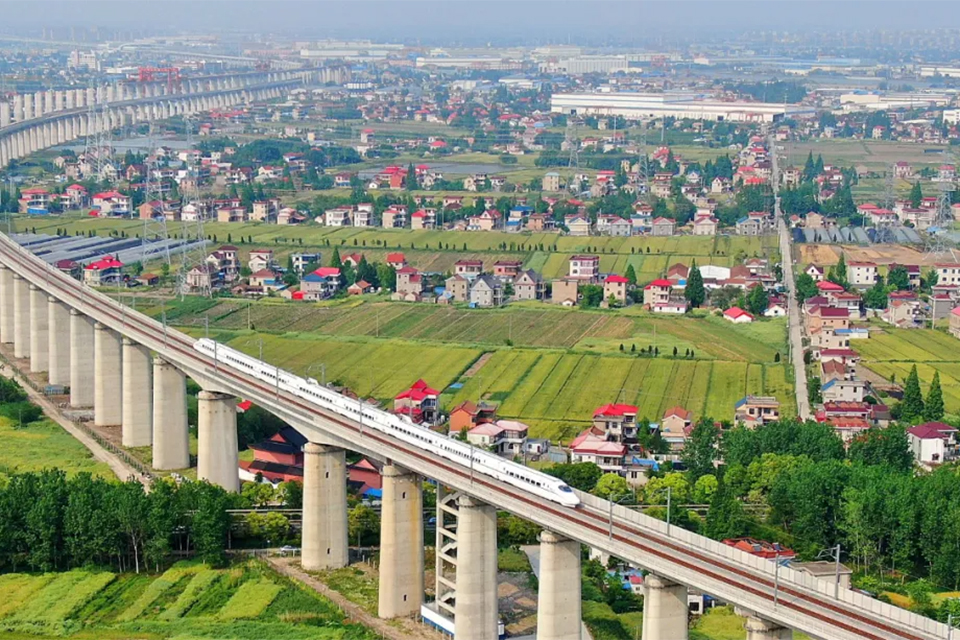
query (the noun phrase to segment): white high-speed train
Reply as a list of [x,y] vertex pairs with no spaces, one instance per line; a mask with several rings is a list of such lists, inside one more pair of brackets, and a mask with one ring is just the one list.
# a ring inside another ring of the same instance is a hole
[[195,349],[224,365],[234,368],[283,391],[293,394],[321,408],[341,415],[360,423],[363,427],[382,432],[428,452],[472,469],[474,473],[488,476],[564,506],[575,507],[581,502],[572,489],[559,479],[507,460],[488,452],[414,424],[396,415],[350,398],[321,385],[312,378],[302,378],[209,339],[200,339],[193,344]]

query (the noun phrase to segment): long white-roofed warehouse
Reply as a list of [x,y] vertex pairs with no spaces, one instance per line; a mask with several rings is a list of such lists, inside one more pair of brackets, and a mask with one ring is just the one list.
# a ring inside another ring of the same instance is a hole
[[634,119],[668,117],[718,121],[749,122],[774,122],[790,116],[815,114],[813,106],[777,103],[716,100],[700,94],[682,93],[591,92],[587,93],[555,93],[551,99],[551,112],[573,115],[618,116]]

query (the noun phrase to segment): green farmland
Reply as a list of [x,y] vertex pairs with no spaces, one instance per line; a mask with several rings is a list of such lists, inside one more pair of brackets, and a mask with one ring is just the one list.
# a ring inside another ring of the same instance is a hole
[[0,576],[0,638],[45,637],[108,638],[214,638],[223,640],[284,637],[299,640],[365,640],[375,637],[369,631],[347,621],[336,605],[257,564],[250,563],[223,570],[213,570],[193,563],[180,563],[160,575],[81,571],[39,575],[11,574]]
[[7,473],[37,471],[47,468],[58,468],[71,475],[75,473],[86,472],[105,477],[114,477],[107,464],[95,461],[90,453],[83,445],[56,423],[46,418],[20,428],[7,418],[0,418],[0,441],[4,442],[0,450],[0,479]]
[[953,414],[960,414],[960,341],[948,334],[938,330],[917,329],[913,330],[885,328],[883,333],[873,331],[869,339],[857,341],[851,346],[862,356],[862,364],[888,380],[894,375],[899,383],[905,380],[912,366],[916,364],[924,394],[935,372],[939,371],[946,411]]
[[[740,236],[608,237],[570,237],[550,233],[512,234],[492,232],[422,231],[324,227],[313,225],[294,227],[255,223],[243,224],[207,223],[204,228],[206,234],[221,243],[232,242],[241,248],[274,247],[281,258],[289,251],[311,248],[339,247],[344,251],[369,253],[370,260],[381,259],[389,251],[404,250],[412,264],[424,270],[447,272],[457,260],[470,257],[483,259],[489,266],[498,259],[519,259],[549,279],[566,274],[568,257],[573,254],[588,252],[600,255],[602,271],[624,273],[631,263],[641,280],[657,278],[671,263],[678,262],[733,266],[736,254],[774,257],[778,255],[775,236],[749,237]],[[18,219],[16,224],[19,231],[34,229],[39,233],[55,234],[57,229],[66,230],[67,234],[95,232],[106,237],[111,231],[123,231],[132,237],[142,231],[142,221],[64,217],[47,219]],[[171,234],[180,233],[179,224],[171,223],[168,227]]]

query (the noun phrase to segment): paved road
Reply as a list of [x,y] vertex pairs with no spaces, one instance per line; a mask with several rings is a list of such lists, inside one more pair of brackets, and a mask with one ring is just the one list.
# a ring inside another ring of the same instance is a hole
[[797,410],[800,418],[805,420],[811,417],[806,375],[806,370],[803,359],[802,328],[799,305],[795,293],[794,267],[791,241],[792,237],[782,214],[780,206],[778,160],[776,150],[776,142],[771,135],[767,140],[772,162],[772,182],[774,194],[774,214],[777,221],[779,237],[779,244],[783,274],[783,282],[788,302],[788,335],[790,346],[790,356],[794,371]]
[[[540,580],[540,549],[539,545],[524,545],[521,548],[528,558],[535,576]],[[593,640],[593,639],[586,625],[581,620],[581,636],[582,640]],[[535,640],[536,635],[517,637],[513,640]]]

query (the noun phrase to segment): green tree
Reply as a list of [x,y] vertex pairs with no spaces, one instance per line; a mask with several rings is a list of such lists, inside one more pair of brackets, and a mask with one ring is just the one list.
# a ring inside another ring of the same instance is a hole
[[602,474],[600,468],[596,464],[586,462],[574,463],[556,464],[543,470],[548,474],[559,478],[572,488],[587,492],[593,491]]
[[843,253],[842,252],[837,263],[829,268],[827,278],[828,280],[845,288],[849,287],[847,277],[847,269]]
[[712,497],[705,521],[704,534],[708,537],[717,540],[740,537],[745,533],[747,524],[742,505],[724,483],[720,483]]
[[714,461],[719,458],[718,446],[720,439],[720,429],[711,418],[703,417],[693,428],[683,450],[681,458],[688,471],[691,481],[696,482],[700,477],[715,473]]
[[407,174],[405,180],[405,187],[407,191],[412,191],[416,190],[418,186],[416,173],[414,165],[410,163],[407,169]]
[[703,280],[699,269],[694,261],[690,269],[684,291],[684,298],[695,308],[699,307],[704,303],[706,296]]
[[898,423],[885,428],[874,427],[858,435],[850,444],[848,450],[848,456],[851,461],[866,465],[880,465],[893,470],[907,472],[912,471],[914,464],[914,459],[905,429]]
[[910,288],[909,275],[905,267],[898,265],[890,269],[887,276],[887,284],[899,291],[907,290]]
[[625,277],[630,285],[631,286],[636,286],[637,282],[637,278],[635,270],[631,263],[627,268],[625,273]]
[[923,419],[929,422],[938,421],[942,419],[944,415],[944,404],[940,381],[939,372],[935,371],[927,396],[924,403],[923,414]]
[[911,189],[909,197],[911,204],[912,208],[919,208],[922,203],[923,195],[921,185],[919,180],[913,184]]
[[748,311],[756,316],[760,316],[766,311],[769,301],[768,295],[765,289],[762,285],[757,285],[751,289],[746,301]]
[[603,287],[599,285],[585,285],[580,288],[581,296],[580,306],[584,309],[595,308],[599,307],[603,299]]
[[913,365],[905,383],[902,398],[900,402],[900,415],[902,420],[909,422],[917,420],[922,418],[924,414],[924,404],[916,365]]
[[343,265],[337,246],[333,250],[329,266],[340,269],[341,269]]
[[875,283],[864,295],[864,303],[866,307],[873,309],[883,309],[887,308],[888,298],[887,288],[884,284],[883,277],[878,275]]
[[379,538],[380,524],[380,517],[372,507],[363,504],[359,504],[351,509],[348,514],[348,532],[350,542],[362,546],[368,546],[376,544]]
[[625,479],[620,475],[616,473],[606,473],[599,478],[592,493],[602,498],[612,500],[616,500],[630,493],[630,488]]
[[670,472],[661,477],[652,477],[643,488],[644,500],[645,504],[666,504],[669,495],[672,504],[686,504],[690,498],[691,489],[689,481],[683,473],[677,472]]
[[802,273],[795,277],[795,291],[797,299],[802,302],[809,298],[816,296],[818,292],[816,283],[810,275],[806,273]]
[[692,499],[694,503],[701,504],[705,504],[711,502],[714,495],[718,488],[718,481],[715,475],[711,474],[707,474],[698,478],[693,487],[692,494]]

